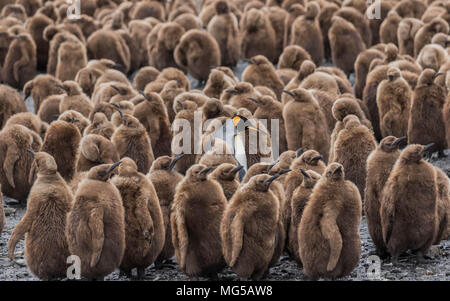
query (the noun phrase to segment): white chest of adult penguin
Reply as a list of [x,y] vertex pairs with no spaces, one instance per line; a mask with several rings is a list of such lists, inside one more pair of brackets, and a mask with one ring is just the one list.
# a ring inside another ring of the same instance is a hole
[[[243,168],[239,174],[241,180],[247,171],[252,165],[261,161],[261,150],[259,141],[262,139],[266,139],[268,134],[264,131],[258,128],[259,124],[255,126],[253,122],[249,120],[245,117],[240,115],[236,115],[229,119],[211,135],[210,140],[219,139],[225,142],[235,158]],[[211,143],[206,144],[206,151],[208,151],[212,148]]]

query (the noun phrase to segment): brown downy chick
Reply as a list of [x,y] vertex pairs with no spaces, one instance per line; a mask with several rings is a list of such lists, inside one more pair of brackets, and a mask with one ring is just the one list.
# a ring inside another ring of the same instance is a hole
[[111,164],[115,162],[119,161],[119,156],[115,147],[109,140],[101,136],[94,134],[88,134],[81,140],[79,154],[76,169],[78,173],[85,171],[89,171],[92,167],[103,164]]
[[69,252],[65,234],[66,219],[72,206],[73,196],[67,184],[57,171],[57,166],[55,161],[52,156],[44,152],[39,152],[35,154],[32,150],[28,150],[34,159],[29,178],[37,172],[37,179],[33,185],[27,200],[27,210],[24,216],[14,229],[8,244],[9,259],[14,260],[14,252],[16,245],[22,237],[26,234],[25,245],[25,255],[27,266],[33,274],[42,279],[46,280],[65,277],[67,268],[66,262]]
[[291,255],[300,267],[302,267],[299,250],[298,230],[303,213],[304,210],[309,201],[311,195],[316,184],[320,179],[321,175],[311,170],[305,171],[302,169],[300,170],[303,175],[303,180],[301,185],[297,188],[295,190],[292,195],[292,199],[289,205],[291,206],[291,217],[289,229],[288,228],[289,233],[288,250]]
[[48,128],[45,135],[41,151],[50,154],[55,160],[58,167],[58,171],[63,178],[67,181],[70,181],[74,176],[76,168],[76,160],[78,156],[78,148],[80,143],[81,137],[80,131],[75,124],[81,122],[77,119],[73,119],[68,122],[60,120],[53,122]]
[[117,188],[113,185],[109,183],[109,179],[120,162],[113,164],[106,164],[94,167],[89,171],[84,180],[80,183],[75,196],[75,200],[71,211],[67,220],[66,233],[70,254],[77,255],[81,260],[81,275],[89,279],[98,279],[102,280],[107,275],[111,273],[120,266],[125,250],[125,218],[121,195]]
[[235,175],[244,167],[242,166],[238,166],[228,163],[224,163],[215,168],[215,170],[211,173],[210,177],[215,180],[220,184],[222,188],[227,201],[229,201],[237,190],[240,184]]
[[125,213],[125,240],[126,246],[124,255],[120,265],[120,269],[127,274],[131,274],[132,269],[137,268],[138,279],[142,279],[145,275],[145,269],[154,262],[164,246],[165,231],[163,218],[157,194],[153,185],[145,175],[137,171],[137,167],[134,161],[129,158],[123,158],[118,170],[118,175],[111,180],[111,184],[115,185],[121,194]]
[[144,126],[140,123],[138,119],[128,114],[124,114],[122,118],[122,125],[119,126],[114,133],[111,139],[112,143],[115,145],[121,159],[122,157],[128,157],[134,160],[138,167],[138,171],[142,173],[147,174],[154,159],[154,156],[150,139],[146,131]]
[[328,161],[328,155],[330,147],[329,142],[329,137],[328,126],[324,115],[317,102],[313,97],[310,92],[301,88],[290,91],[282,90],[293,98],[283,107],[283,117],[285,122],[286,132],[286,137],[289,150],[295,150],[301,147],[305,149],[314,149],[325,156],[325,161]]
[[63,97],[60,103],[60,115],[66,111],[70,110],[74,110],[80,113],[87,118],[89,117],[90,113],[93,109],[93,104],[87,96],[83,94],[78,84],[74,81],[66,81],[61,85],[57,83],[57,87],[58,87],[66,92],[66,96]]
[[303,264],[305,274],[309,277],[315,279],[319,277],[334,278],[343,277],[350,274],[357,265],[360,259],[361,245],[359,230],[359,225],[361,221],[361,198],[355,185],[351,181],[346,181],[343,166],[333,162],[328,167],[321,179],[316,185],[303,212],[298,231],[299,248],[300,258]]
[[435,143],[430,152],[434,152],[438,151],[441,156],[443,151],[447,147],[447,142],[445,136],[445,126],[443,118],[443,107],[446,99],[445,90],[443,87],[435,83],[435,78],[443,74],[438,73],[431,69],[426,69],[421,74],[417,85],[414,91],[412,100],[408,126],[408,144],[421,144],[425,145],[431,143]]
[[93,119],[91,124],[86,128],[84,132],[84,136],[91,134],[94,134],[102,136],[109,140],[110,140],[115,130],[115,129],[114,125],[110,122],[105,114],[101,112],[98,112],[93,115]]
[[145,100],[134,107],[133,116],[139,120],[146,130],[152,143],[152,147],[155,157],[163,156],[171,154],[171,149],[172,133],[171,126],[166,108],[160,96],[155,93],[147,93],[141,92]]
[[189,168],[184,179],[177,187],[172,209],[171,219],[172,233],[172,239],[178,264],[183,272],[190,277],[203,276],[215,277],[216,273],[225,268],[225,263],[223,257],[220,236],[220,225],[227,201],[219,183],[214,180],[208,178],[208,174],[213,168],[197,164]]
[[166,156],[162,156],[156,159],[153,163],[148,176],[152,183],[156,191],[159,200],[159,204],[161,209],[164,223],[165,233],[166,233],[164,247],[156,259],[155,264],[158,268],[164,261],[167,261],[174,256],[174,248],[172,242],[172,234],[170,217],[170,213],[176,190],[176,186],[183,180],[183,176],[174,170],[173,168],[178,160],[182,158],[183,155],[173,158]]
[[425,146],[414,144],[406,147],[402,152],[387,181],[382,195],[380,211],[383,239],[388,251],[392,257],[392,263],[396,265],[398,256],[409,249],[417,251],[417,261],[423,261],[423,256],[429,249],[436,238],[438,227],[438,190],[436,180],[436,172],[433,166],[423,160],[423,156],[432,148],[432,144]]
[[281,101],[281,95],[284,84],[276,73],[275,69],[270,61],[265,57],[261,55],[251,57],[250,64],[244,71],[242,75],[242,81],[251,83],[254,86],[265,86],[273,90],[277,96],[278,100]]
[[366,126],[362,125],[358,117],[354,115],[348,115],[343,119],[344,127],[339,133],[334,144],[334,161],[343,165],[346,171],[346,179],[352,181],[358,188],[362,197],[364,196],[364,192],[366,181],[366,165],[367,159],[372,151],[376,149],[377,143],[371,130],[369,130]]
[[261,279],[268,270],[277,242],[276,231],[279,220],[280,203],[274,193],[269,189],[271,184],[278,176],[260,175],[256,175],[250,179],[248,183],[240,187],[231,200],[224,213],[221,225],[221,235],[223,252],[225,260],[234,272],[241,278],[251,278],[255,280]]
[[406,137],[396,138],[393,136],[388,136],[382,140],[375,151],[373,151],[367,159],[367,166],[366,185],[364,199],[364,214],[365,212],[369,233],[376,248],[376,253],[381,257],[385,257],[387,254],[386,246],[383,239],[380,215],[382,192],[394,166],[400,154],[398,147],[404,142],[406,142]]

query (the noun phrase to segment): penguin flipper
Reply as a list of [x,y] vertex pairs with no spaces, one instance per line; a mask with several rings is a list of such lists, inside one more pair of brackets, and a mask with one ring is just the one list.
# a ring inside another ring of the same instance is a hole
[[19,159],[18,148],[14,145],[12,145],[8,147],[7,151],[3,165],[4,172],[10,186],[14,188],[15,188],[14,177],[14,168],[15,164]]
[[244,226],[243,219],[244,221],[242,214],[237,214],[233,220],[231,224],[232,242],[232,249],[231,256],[230,267],[234,266],[237,260],[242,249],[243,243],[243,234]]
[[386,246],[388,245],[393,229],[393,224],[395,212],[395,205],[392,193],[382,193],[381,206],[380,211],[380,215],[383,237]]
[[152,243],[154,235],[154,228],[153,221],[148,209],[146,199],[141,196],[137,198],[136,207],[134,211],[135,215],[140,227],[141,232],[144,237],[144,242],[145,248],[144,248],[142,256],[146,256],[150,250],[150,247]]
[[103,247],[104,242],[104,238],[103,209],[101,208],[96,208],[92,210],[88,223],[88,226],[91,232],[92,253],[90,265],[91,268],[95,267],[100,259]]
[[334,270],[339,260],[342,249],[343,244],[342,237],[337,224],[336,225],[336,220],[338,212],[332,208],[325,207],[322,219],[321,218],[320,225],[321,233],[329,243],[330,253],[328,262],[327,267],[327,272]]
[[32,216],[34,216],[33,212],[32,211],[31,206],[29,206],[25,215],[17,225],[14,229],[8,242],[8,253],[10,260],[14,260],[14,251],[17,244],[28,231],[30,230],[33,219]]
[[[185,221],[184,212],[179,210],[174,211],[172,227],[173,234],[174,248],[176,244],[179,254],[179,264],[181,269],[184,270],[185,268],[187,251],[189,243],[189,239]],[[180,195],[182,196],[178,196],[177,201],[179,201],[180,197],[184,199],[184,195]]]

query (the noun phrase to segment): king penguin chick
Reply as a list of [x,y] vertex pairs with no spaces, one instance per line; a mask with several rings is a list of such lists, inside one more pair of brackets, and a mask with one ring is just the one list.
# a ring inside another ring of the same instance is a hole
[[376,254],[383,258],[387,255],[387,250],[383,238],[380,217],[380,208],[382,193],[383,189],[395,163],[400,155],[400,152],[398,148],[402,142],[406,141],[406,137],[397,138],[393,136],[386,136],[380,143],[375,151],[373,151],[367,159],[367,166],[366,185],[364,199],[364,210],[366,217],[369,232],[376,249]]
[[288,247],[291,255],[300,267],[302,267],[302,265],[299,253],[299,249],[298,230],[303,213],[304,210],[309,201],[311,195],[316,184],[320,179],[321,175],[311,170],[305,171],[302,168],[300,171],[303,176],[303,180],[301,185],[296,189],[292,195],[292,199],[290,204],[291,208],[290,224],[288,229],[289,233],[288,238],[289,236]]
[[332,56],[333,63],[339,68],[343,70],[348,75],[354,71],[354,64],[359,54],[366,49],[365,45],[359,33],[353,25],[342,17],[336,16],[332,20],[332,25],[329,31],[329,37]]
[[114,133],[111,139],[112,143],[115,145],[121,159],[122,157],[128,157],[134,160],[138,167],[138,171],[144,174],[147,174],[154,159],[154,156],[150,139],[143,125],[134,117],[128,114],[124,114],[122,118],[122,125],[119,126]]
[[217,277],[217,273],[225,267],[225,263],[223,257],[220,236],[220,225],[223,213],[225,209],[227,201],[225,196],[219,183],[214,180],[208,178],[208,173],[213,169],[200,164],[195,164],[188,170],[184,179],[178,184],[173,204],[171,217],[172,235],[172,239],[175,250],[175,254],[180,268],[185,274],[191,277],[206,276],[213,277]]
[[171,149],[172,133],[171,126],[167,112],[166,106],[161,98],[158,94],[153,92],[149,93],[142,93],[146,101],[144,101],[134,107],[133,116],[139,120],[146,130],[152,143],[152,147],[155,157],[163,156],[171,154]]
[[67,95],[63,97],[60,103],[60,115],[66,111],[70,110],[74,110],[81,113],[84,117],[88,118],[94,106],[88,97],[82,93],[81,89],[78,84],[74,81],[66,81],[61,85],[57,84],[57,88],[58,87],[65,91]]
[[216,40],[208,32],[204,32],[196,29],[192,29],[185,33],[182,37],[174,52],[175,62],[181,67],[186,69],[192,76],[198,80],[203,81],[207,81],[211,69],[220,66],[221,58],[220,48]]
[[436,180],[436,172],[433,166],[423,160],[424,154],[432,148],[432,144],[425,146],[414,144],[406,147],[401,154],[390,175],[387,181],[382,195],[380,212],[383,240],[388,250],[392,257],[392,263],[396,265],[398,256],[409,249],[416,251],[418,261],[423,261],[423,255],[428,251],[435,239],[438,227],[438,206],[437,204],[438,192]]
[[21,125],[15,124],[7,127],[0,131],[0,163],[2,167],[0,170],[0,182],[3,193],[7,196],[20,201],[25,201],[27,197],[32,184],[28,182],[28,176],[33,160],[27,153],[27,149],[38,151],[42,142],[36,133]]
[[316,2],[308,2],[306,6],[306,13],[302,16],[299,17],[293,22],[291,30],[291,36],[290,45],[297,45],[303,47],[310,55],[316,65],[321,65],[324,58],[324,52],[322,32],[321,31],[318,20],[318,16],[320,11],[320,5]]
[[0,84],[0,129],[2,129],[7,122],[10,117],[18,113],[23,112],[28,112],[27,106],[22,98],[18,92],[14,89],[6,85]]
[[45,135],[41,151],[50,154],[55,160],[60,174],[66,181],[70,181],[74,176],[76,168],[76,159],[78,155],[78,148],[80,143],[81,137],[80,131],[75,123],[79,122],[79,120],[73,120],[70,122],[59,120],[52,123],[48,128]]
[[[267,128],[272,138],[278,139],[278,143],[276,145],[272,140],[272,145],[273,149],[278,146],[278,150],[277,153],[281,154],[288,150],[286,136],[286,132],[285,123],[283,117],[283,105],[270,96],[264,96],[257,98],[248,98],[257,104],[257,108],[254,114],[254,117],[259,120],[267,120]],[[275,126],[272,133],[272,122],[278,121],[278,130],[277,134]]]
[[241,51],[241,57],[249,59],[254,56],[259,55],[264,55],[270,62],[275,62],[277,58],[276,34],[267,15],[261,10],[255,9],[251,9],[245,13],[240,23]]
[[93,119],[91,124],[84,130],[84,136],[85,136],[89,134],[94,134],[102,136],[109,140],[110,140],[113,134],[115,129],[114,125],[110,122],[105,114],[101,112],[98,112],[93,115]]
[[410,87],[406,80],[401,75],[401,71],[395,67],[389,67],[387,74],[387,79],[382,81],[378,87],[377,92],[377,104],[379,112],[380,128],[382,137],[393,136],[398,137],[402,137],[407,135],[409,115],[410,111],[412,92]]
[[223,163],[214,169],[216,170],[211,173],[210,177],[221,185],[222,189],[228,202],[234,194],[238,188],[240,184],[236,177],[236,176],[243,167],[243,166],[236,166],[232,164],[228,163]]
[[24,94],[25,101],[30,95],[32,97],[34,105],[34,112],[37,113],[44,101],[48,96],[61,94],[64,92],[55,85],[63,83],[53,76],[48,74],[41,74],[26,83],[23,90]]
[[219,45],[221,53],[221,66],[228,66],[232,67],[236,65],[240,56],[240,44],[238,22],[237,18],[230,10],[227,1],[218,1],[215,3],[216,15],[212,18],[207,27],[207,31],[215,38]]
[[277,226],[279,219],[280,204],[274,193],[269,189],[272,182],[280,176],[278,175],[273,176],[265,175],[256,175],[250,179],[248,183],[240,187],[231,200],[224,214],[221,225],[221,233],[222,245],[224,257],[228,265],[241,278],[251,278],[254,280],[260,280],[268,270],[277,242]]
[[26,83],[34,78],[36,72],[37,66],[36,46],[34,41],[30,34],[29,34],[23,29],[11,28],[9,32],[13,39],[13,40],[9,46],[8,52],[1,70],[2,79],[4,83],[14,88],[22,89]]
[[152,183],[141,173],[137,171],[136,163],[131,158],[123,158],[119,167],[118,175],[111,180],[111,184],[115,185],[121,194],[125,213],[125,241],[126,245],[125,252],[120,267],[121,271],[129,275],[133,268],[137,268],[138,279],[142,279],[145,275],[145,268],[149,266],[154,262],[164,246],[165,232],[163,218],[157,195]]
[[115,169],[121,162],[111,164],[106,164],[94,167],[89,171],[84,180],[80,183],[75,196],[75,201],[67,219],[66,234],[70,254],[77,255],[81,261],[81,275],[89,279],[101,280],[120,266],[125,250],[125,222],[124,210],[120,193],[116,187],[108,182]]
[[408,125],[408,144],[421,144],[426,145],[430,143],[435,143],[429,152],[434,152],[438,151],[441,156],[443,154],[443,150],[447,148],[447,142],[445,136],[445,126],[443,118],[443,107],[446,99],[445,90],[442,86],[436,84],[434,81],[436,77],[443,74],[437,73],[431,69],[426,69],[421,74],[417,85],[414,91]]
[[10,260],[14,260],[14,251],[17,244],[22,237],[26,234],[25,243],[25,257],[27,266],[32,273],[41,279],[46,280],[65,277],[67,269],[66,259],[70,255],[65,235],[66,220],[72,205],[73,199],[73,195],[65,181],[58,172],[56,163],[52,156],[44,152],[35,153],[29,150],[34,160],[30,174],[37,172],[37,179],[34,183],[28,196],[26,213],[14,229],[8,243],[8,251]]
[[343,165],[346,171],[346,179],[352,181],[358,188],[362,198],[364,195],[366,172],[366,165],[367,159],[372,151],[376,149],[377,144],[372,132],[366,126],[362,125],[358,117],[354,115],[348,115],[343,119],[344,127],[337,136],[334,147],[334,161]]
[[254,86],[265,86],[271,89],[276,95],[279,101],[281,101],[281,95],[284,85],[283,83],[277,74],[271,62],[265,57],[261,55],[257,55],[250,59],[250,64],[244,71],[242,75],[242,81],[251,83]]
[[295,150],[301,147],[305,149],[313,149],[324,155],[326,162],[328,159],[328,155],[330,147],[329,142],[329,137],[328,126],[324,115],[317,102],[313,97],[309,91],[299,88],[291,91],[283,90],[286,93],[292,97],[292,99],[286,103],[283,109],[283,117],[285,122],[286,132],[286,137],[289,150]]
[[299,251],[305,274],[309,277],[315,279],[319,277],[334,278],[343,277],[350,274],[358,264],[360,258],[361,248],[359,229],[362,205],[360,195],[356,186],[350,181],[345,180],[344,167],[337,163],[330,163],[321,179],[316,185],[303,213],[298,230]]
[[172,234],[170,218],[170,213],[176,190],[176,186],[183,180],[183,176],[174,169],[176,162],[184,156],[182,155],[172,158],[168,156],[162,156],[156,159],[153,163],[148,176],[152,183],[156,191],[159,201],[164,223],[165,234],[166,232],[164,247],[156,259],[155,264],[158,268],[165,261],[167,261],[174,256],[174,249],[172,241]]
[[115,162],[119,161],[119,156],[117,152],[116,148],[114,144],[104,137],[96,134],[86,134],[82,139],[80,143],[80,147],[79,154],[77,161],[77,166],[76,168],[77,172],[89,171],[92,167],[103,164],[111,164]]

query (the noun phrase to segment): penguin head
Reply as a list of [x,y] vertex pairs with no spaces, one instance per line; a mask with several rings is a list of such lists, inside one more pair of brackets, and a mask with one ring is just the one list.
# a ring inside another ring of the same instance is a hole
[[270,107],[271,104],[275,103],[275,99],[272,97],[268,95],[263,95],[262,97],[256,98],[249,97],[248,99],[253,102],[259,107],[266,108]]
[[338,163],[332,163],[326,168],[325,172],[325,176],[328,180],[335,181],[341,181],[345,179],[345,174],[344,169],[342,165]]
[[239,95],[251,93],[253,92],[253,85],[249,83],[245,82],[241,82],[234,86],[234,87],[235,88],[226,90],[227,93],[230,93],[235,95]]
[[313,96],[312,95],[308,90],[301,88],[297,88],[290,91],[288,90],[282,90],[283,92],[287,94],[293,98],[295,102],[307,103],[311,103],[314,102]]
[[270,187],[273,182],[274,181],[282,175],[279,172],[278,174],[271,176],[266,174],[256,175],[251,178],[248,185],[253,188],[257,191],[262,192],[267,192],[270,188]]
[[396,45],[392,43],[390,43],[385,46],[386,60],[387,62],[391,62],[396,60],[398,56],[398,49]]
[[158,40],[159,38],[163,42],[165,47],[168,51],[172,51],[176,48],[185,32],[185,30],[182,26],[177,23],[173,22],[169,22],[171,23],[167,23],[162,26],[158,33]]
[[332,108],[332,113],[334,118],[338,121],[343,121],[344,118],[348,115],[352,114],[357,116],[360,117],[362,116],[362,111],[356,99],[345,97],[346,98],[341,98],[335,101]]
[[113,164],[104,164],[93,167],[88,171],[87,178],[90,179],[95,180],[102,181],[106,182],[107,181],[114,176],[117,172],[117,168],[121,163],[121,161],[120,161]]
[[123,114],[122,121],[122,126],[123,126],[130,129],[134,129],[138,130],[143,129],[143,126],[138,119],[133,116],[129,114]]
[[316,68],[316,66],[313,61],[307,60],[306,60],[301,64],[297,78],[300,82],[307,77],[315,72]]
[[314,2],[308,2],[306,6],[306,9],[305,18],[309,19],[313,19],[317,17],[319,14],[320,10],[320,6],[317,2],[313,1]]
[[150,172],[158,170],[169,170],[169,166],[171,165],[172,159],[171,157],[167,156],[161,156],[159,157],[153,161]]
[[303,162],[308,165],[313,166],[317,166],[322,159],[323,161],[323,155],[322,155],[318,152],[314,150],[307,150],[297,159]]
[[206,180],[208,176],[209,173],[213,171],[214,167],[210,166],[206,166],[202,164],[195,164],[189,168],[186,173],[186,176],[190,181],[195,182],[202,182]]
[[221,163],[211,174],[214,178],[226,181],[232,181],[236,179],[236,174],[240,173],[238,172],[243,169],[242,165],[237,166],[233,164],[227,163]]
[[448,35],[443,33],[439,33],[435,35],[434,35],[431,41],[432,44],[437,44],[443,47],[444,48],[446,48],[448,44]]
[[143,96],[148,106],[149,104],[152,110],[152,113],[157,114],[165,114],[166,110],[167,110],[161,97],[157,93],[153,92],[146,93],[143,91],[139,91],[139,93]]
[[33,156],[34,160],[31,168],[30,175],[35,173],[36,172],[39,174],[46,175],[55,174],[57,171],[57,167],[58,169],[55,159],[51,155],[45,152],[37,152],[35,153],[31,150],[27,150],[31,156]]
[[422,160],[424,156],[430,153],[430,152],[433,148],[435,144],[431,143],[427,145],[420,145],[416,144],[408,145],[402,152],[400,156],[401,161],[405,164],[418,163]]
[[92,125],[96,128],[102,125],[107,123],[108,121],[107,117],[106,116],[103,112],[96,112],[94,115],[92,122]]
[[259,28],[264,27],[266,20],[267,20],[263,12],[258,9],[254,8],[252,8],[246,12],[244,16],[244,27],[249,33],[257,32]]
[[288,12],[290,15],[297,16],[303,15],[307,12],[306,11],[303,5],[302,5],[298,3],[291,5],[288,10]]
[[135,161],[128,157],[125,157],[121,159],[121,163],[119,167],[118,168],[118,175],[124,177],[129,177],[134,176],[138,174],[138,169],[136,164]]
[[56,84],[55,86],[66,92],[67,95],[70,96],[80,95],[82,94],[82,90],[81,89],[77,82],[68,80],[69,81],[64,81],[64,83],[62,84]]
[[261,55],[255,55],[257,56],[253,56],[249,61],[250,64],[253,65],[259,66],[262,65],[268,65],[272,66],[272,65],[268,59],[265,56]]
[[398,151],[399,147],[405,142],[407,141],[407,140],[406,136],[398,138],[397,138],[393,136],[388,136],[384,138],[383,138],[380,143],[378,147],[378,148],[387,153]]
[[121,83],[117,82],[113,84],[110,84],[110,87],[115,90],[118,94],[123,95],[131,94],[131,90],[129,86],[126,84]]
[[360,120],[356,115],[350,114],[351,115],[347,115],[343,120],[344,126],[345,129],[349,130],[361,126],[361,124]]
[[223,115],[224,113],[224,108],[223,103],[219,100],[214,98],[210,98],[204,105],[202,109],[204,117],[206,118],[206,120],[215,118]]
[[390,67],[387,72],[387,77],[390,82],[394,81],[401,77],[401,72],[399,68],[395,67]]
[[78,129],[80,133],[83,133],[85,128],[90,124],[90,121],[86,118],[80,113],[74,110],[68,110],[59,115],[58,120],[64,121],[74,125]]
[[121,64],[118,64],[113,61],[109,59],[101,58],[98,62],[102,65],[108,69],[113,69],[118,70],[123,67],[122,66]]
[[217,1],[215,5],[216,12],[219,16],[221,14],[225,14],[229,13],[229,9],[228,5],[226,1]]
[[321,175],[316,172],[312,170],[309,170],[305,171],[304,169],[300,169],[300,171],[303,176],[303,180],[301,185],[306,188],[313,188],[318,181],[320,180],[321,176]]
[[435,70],[428,68],[423,71],[419,77],[417,86],[430,86],[434,84],[434,80],[439,76],[443,75],[443,73],[436,72]]

